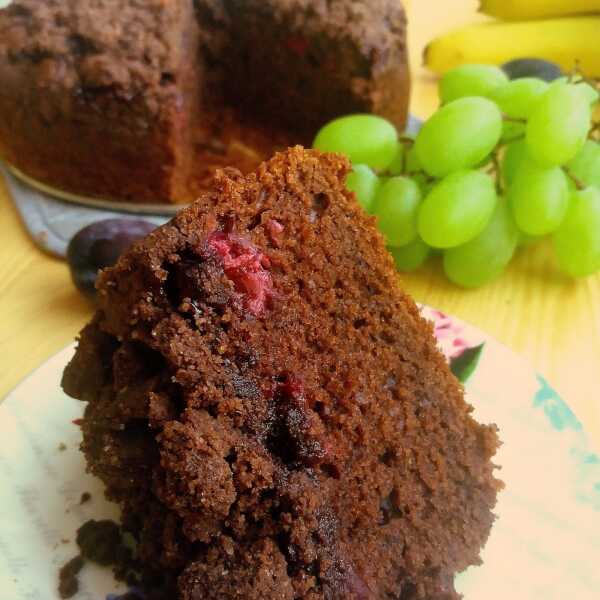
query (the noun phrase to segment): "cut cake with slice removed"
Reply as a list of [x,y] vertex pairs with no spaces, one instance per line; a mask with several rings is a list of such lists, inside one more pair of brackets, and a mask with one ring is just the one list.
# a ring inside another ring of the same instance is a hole
[[437,349],[430,325],[422,319],[414,302],[400,288],[396,272],[372,217],[365,214],[343,184],[351,165],[343,158],[297,147],[277,155],[248,177],[228,169],[218,175],[215,188],[132,248],[99,277],[99,312],[81,334],[78,349],[62,378],[65,392],[86,402],[82,446],[90,471],[105,481],[108,497],[121,505],[123,526],[138,538],[140,558],[152,576],[159,574],[179,599],[345,599],[452,600],[459,597],[453,586],[454,574],[479,561],[479,553],[489,534],[498,488],[491,459],[498,445],[496,428],[475,423],[461,387]]
[[210,186],[215,170],[228,165],[249,173],[276,150],[297,143],[311,144],[318,129],[334,118],[351,113],[375,113],[387,119],[403,130],[407,114],[410,90],[405,11],[399,0],[38,0],[0,2],[0,158],[34,180],[63,192],[108,200],[141,203],[189,203]]

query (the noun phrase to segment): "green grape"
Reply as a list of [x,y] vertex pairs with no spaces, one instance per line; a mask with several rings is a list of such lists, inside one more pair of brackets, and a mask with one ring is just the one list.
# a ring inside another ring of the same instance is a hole
[[586,82],[579,76],[575,76],[575,80],[572,80],[568,77],[563,77],[556,80],[552,83],[552,86],[557,86],[570,84],[574,86],[592,106],[596,104],[600,97],[600,93],[593,86]]
[[423,198],[427,196],[439,181],[437,180],[429,179],[425,174],[419,174],[412,177],[419,187]]
[[[536,78],[522,78],[511,81],[507,84],[493,91],[490,98],[497,103],[503,114],[510,118],[517,119],[527,119],[530,115],[537,102],[549,87],[548,83]],[[525,135],[526,123],[513,122],[506,119],[503,123],[502,140],[506,142],[514,140]]]
[[599,101],[600,95],[598,91],[588,83],[580,83],[575,86],[586,99],[592,107]]
[[486,228],[476,237],[465,244],[445,251],[443,261],[444,270],[448,278],[453,282],[461,286],[468,288],[478,287],[491,281],[500,275],[513,257],[519,238],[519,234],[505,202],[499,202],[493,215]]
[[503,181],[505,186],[509,186],[512,182],[519,167],[528,155],[527,150],[527,145],[525,140],[519,140],[508,145],[501,162],[501,170]]
[[422,167],[414,147],[414,145],[408,152],[406,156],[406,175],[412,179],[419,187],[422,197],[429,193],[436,181],[427,175]]
[[532,112],[527,125],[526,136],[530,154],[541,166],[550,167],[562,165],[570,161],[578,152],[584,144],[591,126],[591,111],[590,106],[583,95],[577,90],[576,85],[552,85],[539,101]]
[[512,142],[525,137],[526,127],[526,123],[503,121],[502,130],[501,140],[506,143]]
[[554,246],[560,268],[568,274],[574,277],[584,277],[592,274],[600,270],[600,191],[593,186],[582,191],[577,191],[572,194],[569,208],[564,221],[553,237]]
[[410,134],[405,134],[402,141],[398,141],[396,152],[394,158],[388,167],[387,172],[392,176],[403,175],[412,171],[417,171],[421,169],[416,158],[416,154],[414,150],[414,143],[412,143],[408,140],[414,140],[414,135]]
[[418,218],[418,231],[424,242],[435,248],[451,248],[465,243],[477,236],[486,226],[493,214],[497,199],[493,180],[487,175],[478,171],[461,170],[450,175],[434,186],[422,203]]
[[396,150],[394,157],[392,161],[387,168],[387,171],[390,175],[395,176],[403,174],[405,158],[407,152],[407,148],[402,142],[398,142]]
[[496,89],[490,94],[490,98],[497,103],[501,111],[509,117],[527,119],[533,110],[537,102],[549,87],[548,83],[536,78],[522,78],[511,81],[505,85]]
[[430,175],[440,178],[462,169],[473,167],[485,159],[491,152],[499,141],[502,131],[502,116],[496,104],[485,98],[468,97],[459,99],[443,106],[425,123],[416,138],[415,147],[417,156],[424,170]]
[[398,135],[394,125],[379,116],[367,114],[358,114],[341,117],[330,122],[319,131],[313,144],[314,148],[326,152],[334,152],[346,154],[354,164],[365,164],[374,169],[386,169],[396,156]]
[[421,200],[421,192],[418,185],[412,180],[406,177],[394,177],[387,180],[380,188],[375,199],[372,212],[375,216],[379,217],[378,228],[384,235],[389,246],[396,247],[405,245],[413,241],[417,236],[417,215]]
[[537,243],[543,239],[543,236],[534,236],[526,234],[522,232],[519,232],[519,236],[518,245],[522,247],[528,247],[533,245]]
[[366,165],[357,164],[353,166],[352,170],[348,175],[346,179],[346,187],[356,195],[358,201],[366,212],[371,212],[374,201],[381,184],[379,177],[373,172],[371,168]]
[[429,191],[432,186],[433,180],[425,173],[419,160],[414,145],[408,149],[407,148],[405,170],[407,175],[416,182],[420,189],[423,197]]
[[506,74],[498,67],[487,65],[462,65],[447,72],[440,81],[439,89],[441,102],[445,104],[459,98],[473,96],[487,96],[497,88],[507,83],[509,80]]
[[568,205],[568,187],[566,177],[562,169],[557,167],[548,169],[539,166],[527,156],[518,168],[508,189],[508,198],[516,223],[520,230],[527,234],[537,236],[551,233],[559,227],[565,215]]
[[407,150],[406,157],[406,172],[410,175],[423,170],[422,165],[418,157],[415,145]]
[[387,249],[392,253],[397,270],[403,272],[411,272],[416,270],[423,265],[431,254],[431,248],[419,238],[409,244],[402,247],[392,247]]
[[586,185],[590,186],[592,185],[600,188],[600,143],[591,140],[587,140],[582,148],[572,161],[567,165],[575,177]]

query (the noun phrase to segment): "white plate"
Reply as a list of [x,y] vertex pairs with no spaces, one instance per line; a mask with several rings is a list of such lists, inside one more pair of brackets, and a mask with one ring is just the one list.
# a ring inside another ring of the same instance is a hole
[[[579,422],[558,395],[519,357],[477,329],[425,307],[424,314],[435,321],[440,346],[449,357],[485,341],[479,365],[467,384],[468,397],[480,422],[497,422],[504,443],[495,461],[502,467],[500,475],[507,487],[499,497],[497,521],[483,555],[484,564],[458,576],[456,585],[468,600],[598,600],[600,596],[600,457],[593,452]],[[16,388],[0,408],[0,599],[5,600],[56,600],[58,568],[77,553],[74,537],[76,529],[89,518],[117,518],[116,509],[103,500],[101,484],[85,473],[85,464],[78,450],[80,431],[71,421],[81,416],[83,404],[66,397],[59,387],[61,372],[74,351],[72,345],[49,360]],[[124,593],[124,587],[114,582],[110,571],[86,565],[80,578],[81,590],[76,599],[102,600],[110,593]],[[92,501],[79,505],[82,492],[91,492]],[[58,449],[62,442],[68,447],[63,452]]]

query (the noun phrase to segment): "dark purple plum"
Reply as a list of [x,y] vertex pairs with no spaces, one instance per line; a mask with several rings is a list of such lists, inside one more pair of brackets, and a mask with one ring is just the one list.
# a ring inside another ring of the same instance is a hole
[[95,297],[95,282],[99,270],[114,265],[122,253],[126,250],[136,241],[144,237],[156,227],[153,223],[138,219],[113,218],[95,222],[81,229],[70,241],[67,250],[67,259],[70,269],[72,279],[76,287],[87,296],[93,298]]
[[556,80],[564,75],[559,66],[552,62],[546,60],[534,58],[522,58],[510,61],[502,65],[502,69],[511,80],[529,77],[538,78],[548,82]]

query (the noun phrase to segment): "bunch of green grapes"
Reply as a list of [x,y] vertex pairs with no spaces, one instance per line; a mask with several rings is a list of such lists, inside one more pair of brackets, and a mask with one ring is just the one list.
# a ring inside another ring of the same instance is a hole
[[500,276],[519,247],[545,236],[551,236],[559,267],[570,276],[581,277],[600,271],[600,144],[597,140],[600,124],[594,124],[593,115],[599,96],[595,84],[579,76],[565,77],[549,82],[530,77],[510,81],[501,69],[490,66],[468,65],[449,71],[440,82],[441,107],[423,124],[417,135],[400,137],[392,124],[375,115],[351,115],[334,120],[320,130],[313,145],[316,149],[347,154],[354,166],[346,182],[366,211],[373,214],[400,271],[412,271],[424,264],[432,252],[441,253],[445,273],[452,282],[465,287],[478,287]]

